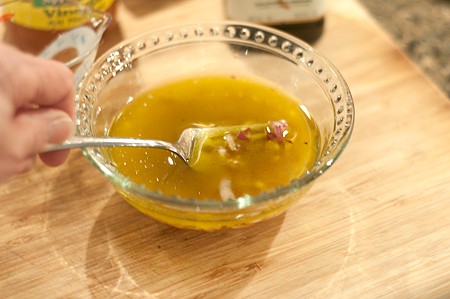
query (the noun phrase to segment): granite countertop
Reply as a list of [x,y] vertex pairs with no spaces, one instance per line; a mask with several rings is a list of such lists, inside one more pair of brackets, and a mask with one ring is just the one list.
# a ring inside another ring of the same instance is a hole
[[450,99],[450,0],[394,0],[390,1],[380,0],[359,0],[363,5],[375,18],[382,26],[399,44],[402,48],[447,95]]

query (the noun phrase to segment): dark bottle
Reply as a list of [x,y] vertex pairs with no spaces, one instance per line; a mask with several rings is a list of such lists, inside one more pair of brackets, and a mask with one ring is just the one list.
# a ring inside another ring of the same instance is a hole
[[226,8],[227,16],[231,19],[239,20],[257,23],[270,26],[282,30],[295,36],[309,43],[313,43],[319,39],[323,31],[325,17],[324,15],[325,5],[324,0],[232,0],[226,0]]

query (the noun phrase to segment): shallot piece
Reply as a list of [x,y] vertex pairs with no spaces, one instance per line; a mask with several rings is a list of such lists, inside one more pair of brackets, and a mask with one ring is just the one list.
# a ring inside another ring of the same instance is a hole
[[278,121],[273,121],[269,122],[269,124],[266,129],[267,135],[267,139],[270,140],[275,140],[281,143],[283,142],[284,138],[287,134],[288,125],[286,121],[285,120],[282,120]]
[[231,134],[230,135],[229,133],[225,135],[224,138],[227,144],[228,148],[232,151],[237,151],[237,149],[238,149],[236,144]]
[[231,181],[228,179],[224,179],[220,181],[219,190],[220,196],[222,200],[235,199],[236,197],[232,189],[231,185]]
[[240,140],[250,140],[250,133],[251,129],[249,128],[247,128],[244,130],[239,131],[239,132],[236,138]]

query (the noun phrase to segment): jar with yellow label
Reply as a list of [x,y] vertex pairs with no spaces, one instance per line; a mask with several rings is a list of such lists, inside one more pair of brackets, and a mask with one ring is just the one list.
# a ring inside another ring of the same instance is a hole
[[3,41],[12,45],[23,51],[37,55],[51,42],[58,38],[61,34],[77,27],[87,24],[92,28],[93,11],[103,12],[107,11],[113,13],[115,12],[116,0],[110,0],[23,0],[21,1],[13,1],[2,5],[2,13]]
[[14,24],[31,29],[47,31],[63,30],[67,30],[86,22],[86,18],[89,18],[88,14],[80,13],[80,10],[91,8],[103,11],[115,11],[115,0],[80,0],[76,1],[68,0],[34,0],[30,1],[19,1],[9,4],[5,10],[9,14],[14,16]]
[[103,10],[113,11],[116,2],[112,0],[84,0],[80,1],[64,0],[14,0],[0,1],[0,41],[8,44],[33,55],[62,62],[74,72],[75,81],[79,82],[95,59],[105,30],[110,26],[112,19],[111,14]]

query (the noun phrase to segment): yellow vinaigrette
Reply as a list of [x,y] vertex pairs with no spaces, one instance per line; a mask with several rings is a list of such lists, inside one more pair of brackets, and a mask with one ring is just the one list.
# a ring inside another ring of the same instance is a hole
[[319,132],[315,123],[310,117],[305,108],[299,105],[291,96],[271,86],[246,79],[225,77],[200,77],[173,82],[147,91],[130,101],[116,116],[109,130],[109,136],[157,139],[175,142],[183,130],[190,127],[219,126],[246,125],[258,123],[268,123],[281,120],[286,125],[281,132],[283,136],[273,136],[273,132],[252,132],[244,129],[239,132],[231,132],[208,143],[201,152],[198,162],[192,167],[187,166],[180,158],[170,152],[159,149],[139,148],[111,148],[109,153],[111,161],[121,173],[129,177],[136,183],[145,185],[149,190],[158,190],[167,195],[176,195],[182,198],[213,199],[222,200],[236,198],[246,194],[255,195],[289,183],[312,166],[318,153]]

